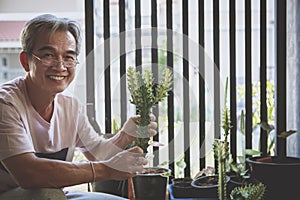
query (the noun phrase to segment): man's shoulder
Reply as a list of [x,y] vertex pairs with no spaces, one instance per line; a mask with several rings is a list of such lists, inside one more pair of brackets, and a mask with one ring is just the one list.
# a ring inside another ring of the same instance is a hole
[[16,101],[18,98],[19,100],[20,95],[23,96],[24,88],[23,89],[24,83],[24,78],[22,77],[18,77],[18,78],[11,80],[0,85],[0,100],[3,102],[9,102]]

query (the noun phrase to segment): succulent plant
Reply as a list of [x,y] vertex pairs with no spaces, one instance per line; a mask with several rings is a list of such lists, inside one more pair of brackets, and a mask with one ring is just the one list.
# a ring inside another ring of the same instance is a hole
[[137,113],[140,117],[138,131],[138,138],[134,141],[133,145],[139,146],[146,152],[149,145],[149,127],[151,110],[155,104],[163,100],[167,97],[168,93],[171,89],[173,80],[171,71],[167,67],[163,71],[161,80],[156,84],[152,73],[148,70],[146,70],[142,73],[138,71],[133,67],[129,67],[127,71],[128,88],[131,95],[130,102],[136,106]]
[[227,193],[226,188],[227,190],[226,183],[226,160],[229,154],[227,148],[228,150],[228,145],[226,141],[219,140],[215,140],[214,145],[214,156],[218,163],[218,192],[219,200],[225,200],[227,197]]
[[260,200],[263,198],[266,188],[266,186],[262,183],[261,182],[257,184],[251,184],[239,187],[234,188],[231,193],[230,196],[231,199],[238,200]]

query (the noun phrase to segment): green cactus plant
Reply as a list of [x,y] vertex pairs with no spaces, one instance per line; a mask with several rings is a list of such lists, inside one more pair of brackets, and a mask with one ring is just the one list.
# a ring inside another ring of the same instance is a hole
[[226,141],[219,140],[215,140],[214,145],[214,156],[218,163],[218,194],[219,200],[225,200],[227,197],[227,191],[226,172],[226,160],[228,156],[228,149],[227,151],[228,145]]
[[218,174],[218,194],[219,200],[223,200],[227,199],[227,183],[226,179],[227,179],[226,175],[227,161],[229,158],[229,147],[228,136],[230,135],[230,131],[232,127],[230,117],[230,111],[227,106],[228,81],[228,77],[226,78],[225,97],[224,104],[224,108],[222,116],[222,126],[224,138],[224,140],[220,140],[216,139],[214,143],[214,157],[216,161],[217,159],[218,168],[217,166]]
[[232,191],[230,195],[230,198],[234,200],[260,200],[263,198],[266,188],[266,187],[263,183],[259,183],[257,184],[251,184],[239,187],[234,188]]
[[[228,77],[226,80],[225,95],[225,103],[224,101],[225,106],[223,111],[222,120],[222,126],[224,137],[224,141],[220,140],[215,140],[214,147],[214,156],[217,161],[218,165],[218,177],[219,175],[218,184],[218,196],[219,200],[223,200],[227,199],[227,193],[226,170],[226,166],[230,164],[230,158],[228,136],[230,135],[230,131],[232,127],[230,117],[230,111],[227,106],[228,81]],[[253,184],[245,185],[244,186],[235,188],[230,194],[231,199],[238,200],[246,199],[249,200],[258,200],[262,198],[264,194],[266,188],[264,184],[259,183],[254,185]],[[239,198],[239,196],[245,196],[245,198]]]
[[173,80],[171,71],[167,67],[163,71],[162,78],[159,83],[155,84],[154,81],[153,74],[148,70],[144,70],[143,75],[140,71],[136,71],[134,67],[129,67],[127,71],[128,89],[131,95],[130,102],[136,106],[137,114],[141,115],[140,116],[138,131],[138,136],[132,145],[135,146],[135,145],[139,146],[146,152],[149,145],[148,143],[149,139],[149,127],[151,110],[156,103],[162,101],[166,98],[168,93],[171,89]]

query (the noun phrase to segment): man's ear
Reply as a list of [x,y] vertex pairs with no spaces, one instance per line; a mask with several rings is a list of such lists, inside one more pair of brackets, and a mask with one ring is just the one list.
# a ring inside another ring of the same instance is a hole
[[28,56],[26,52],[22,51],[20,54],[20,61],[22,65],[26,72],[29,72],[30,70],[28,60]]

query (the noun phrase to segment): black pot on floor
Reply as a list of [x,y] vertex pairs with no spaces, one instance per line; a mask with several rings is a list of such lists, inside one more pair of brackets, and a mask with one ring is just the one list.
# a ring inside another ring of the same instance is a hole
[[[195,192],[194,190],[194,196],[198,198],[212,198],[217,199],[218,197],[218,176],[216,173],[215,175],[207,176],[201,176],[193,180],[191,184],[196,190]],[[226,176],[226,181],[227,185],[228,185],[230,178],[229,176]],[[229,194],[227,191],[227,196],[229,196]],[[227,190],[228,192],[228,189]]]
[[274,156],[270,157],[257,157],[247,158],[246,161],[250,165],[251,176],[257,179],[262,182],[266,185],[266,192],[264,196],[266,200],[280,200],[285,199],[292,200],[296,200],[300,198],[300,158],[288,157],[281,158]]
[[163,168],[154,167],[150,168],[145,168],[147,172],[148,171],[160,171],[157,173],[153,173],[139,174],[137,176],[133,177],[133,181],[135,197],[136,200],[165,200],[166,198],[167,192],[167,188],[169,181],[169,177],[165,175],[167,174],[171,174],[171,170]]
[[193,180],[192,178],[187,177],[185,178],[176,178],[172,179],[172,194],[174,197],[175,198],[189,198],[196,197],[197,191],[197,189],[193,187],[192,186],[191,184]]

